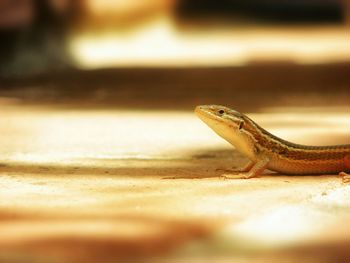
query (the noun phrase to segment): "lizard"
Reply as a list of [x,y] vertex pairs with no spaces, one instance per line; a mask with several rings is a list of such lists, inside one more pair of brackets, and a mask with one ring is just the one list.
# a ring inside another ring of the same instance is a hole
[[276,136],[264,129],[246,115],[224,106],[216,105],[202,105],[195,108],[196,115],[215,132],[235,147],[237,151],[247,157],[249,161],[246,165],[238,169],[223,174],[224,178],[241,179],[246,179],[255,177],[260,175],[267,169],[283,174],[313,175],[314,174],[338,174],[343,177],[343,182],[350,182],[350,175],[344,171],[349,171],[348,165],[350,158],[350,144],[326,146],[313,146],[297,144],[283,139]]

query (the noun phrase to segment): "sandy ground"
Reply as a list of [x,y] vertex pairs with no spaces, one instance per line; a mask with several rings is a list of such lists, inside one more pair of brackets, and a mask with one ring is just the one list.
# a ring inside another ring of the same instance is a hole
[[[91,109],[66,109],[62,107],[39,107],[1,103],[0,132],[0,261],[6,262],[199,262],[262,261],[279,262],[283,260],[311,262],[332,262],[349,258],[350,230],[346,222],[350,220],[350,186],[343,184],[340,178],[334,175],[310,176],[288,176],[269,173],[261,177],[248,180],[226,180],[220,177],[220,169],[243,165],[246,160],[202,123],[190,111],[142,111]],[[350,142],[350,108],[283,109],[279,108],[250,113],[251,117],[272,132],[295,142],[311,144],[333,144]]]

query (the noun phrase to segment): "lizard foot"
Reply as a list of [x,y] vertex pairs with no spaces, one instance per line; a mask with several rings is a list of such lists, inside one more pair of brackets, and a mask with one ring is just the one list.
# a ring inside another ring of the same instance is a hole
[[247,179],[255,177],[261,174],[265,169],[266,168],[269,161],[269,158],[265,156],[261,156],[261,157],[258,162],[254,163],[250,163],[245,167],[243,172],[239,172],[235,174],[230,173],[226,173],[222,174],[222,177],[229,179]]
[[225,173],[229,174],[230,173],[246,173],[250,171],[254,164],[253,162],[250,162],[245,165],[240,167],[234,167],[230,169],[216,169],[216,171]]
[[229,173],[225,173],[220,176],[224,177],[226,179],[248,179],[254,177],[255,177],[255,175],[249,172],[245,173],[239,173],[235,174]]

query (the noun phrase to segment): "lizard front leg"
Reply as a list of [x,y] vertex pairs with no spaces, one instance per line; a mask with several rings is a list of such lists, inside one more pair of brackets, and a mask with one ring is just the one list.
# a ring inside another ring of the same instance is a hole
[[260,155],[256,163],[252,163],[249,170],[248,171],[236,174],[232,174],[232,173],[229,174],[225,173],[221,175],[224,177],[230,179],[247,179],[252,178],[258,176],[263,173],[263,172],[267,167],[268,164],[270,160],[266,155]]

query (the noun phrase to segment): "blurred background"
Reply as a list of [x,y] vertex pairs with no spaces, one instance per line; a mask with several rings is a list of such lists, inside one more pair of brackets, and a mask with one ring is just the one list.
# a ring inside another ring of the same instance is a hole
[[350,0],[24,0],[0,0],[0,262],[233,262],[282,262],[350,262],[350,229],[343,224],[350,220],[350,190],[336,175],[308,176],[265,175],[247,180],[222,180],[219,170],[242,166],[247,160],[196,118],[192,111],[198,104],[222,104],[246,113],[273,134],[294,142],[311,145],[347,144],[350,140]]
[[[220,1],[202,0],[144,0],[134,1],[80,0],[76,1],[60,0],[0,0],[0,77],[0,93],[6,97],[14,97],[27,101],[70,101],[126,107],[184,108],[189,109],[197,103],[217,103],[238,105],[241,110],[249,110],[247,102],[257,96],[254,106],[276,104],[323,103],[323,98],[316,94],[321,91],[333,97],[335,88],[342,96],[332,98],[339,104],[345,103],[348,99],[350,47],[350,2],[346,0],[281,1],[267,0],[224,0]],[[298,101],[297,94],[303,94]]]

